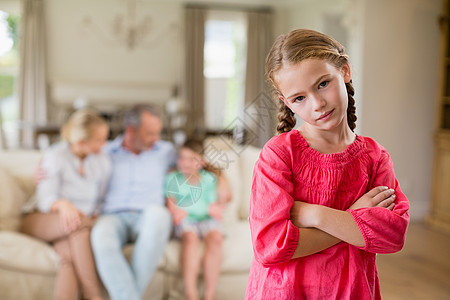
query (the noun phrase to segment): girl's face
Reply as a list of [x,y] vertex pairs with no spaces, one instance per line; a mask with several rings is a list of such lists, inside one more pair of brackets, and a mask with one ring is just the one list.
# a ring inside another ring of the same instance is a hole
[[189,175],[198,173],[203,167],[203,160],[202,155],[199,154],[187,148],[181,148],[179,152],[178,158],[177,161],[177,167],[180,172],[186,175]]
[[286,65],[275,74],[275,80],[282,95],[280,99],[296,114],[305,122],[313,126],[318,129],[327,130],[331,130],[341,126],[347,126],[347,115],[348,97],[345,83],[351,80],[350,68],[348,64],[344,65],[340,70],[333,65],[324,60],[311,58],[304,60],[297,64],[292,64]]
[[107,125],[101,125],[94,128],[92,134],[90,138],[84,141],[80,141],[80,146],[82,150],[82,152],[86,155],[93,153],[98,154],[101,150],[107,140],[108,134],[109,129]]

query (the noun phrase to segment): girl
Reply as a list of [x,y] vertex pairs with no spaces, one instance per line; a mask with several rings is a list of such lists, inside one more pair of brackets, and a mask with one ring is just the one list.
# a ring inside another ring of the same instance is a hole
[[[391,253],[399,251],[403,246],[409,221],[409,204],[395,177],[392,162],[386,150],[373,139],[357,135],[353,132],[356,119],[350,68],[343,46],[330,37],[312,30],[295,30],[277,38],[266,60],[266,77],[280,103],[278,134],[265,145],[255,166],[250,206],[250,223],[254,253],[245,299],[380,299],[380,289],[375,261],[376,253]],[[293,130],[295,123],[295,114],[305,122],[297,130]]]
[[81,291],[83,299],[102,299],[100,287],[90,243],[90,230],[93,224],[93,214],[96,210],[105,190],[110,170],[110,162],[108,157],[100,152],[108,137],[108,126],[104,120],[92,111],[82,110],[74,113],[62,130],[62,137],[65,141],[54,146],[44,154],[41,166],[46,173],[46,177],[39,183],[36,193],[36,201],[34,210],[25,216],[22,227],[22,231],[35,237],[51,243],[61,259],[55,285],[55,299],[78,299],[79,285],[81,285]]
[[205,285],[204,300],[214,299],[219,276],[222,256],[222,244],[223,236],[220,226],[224,204],[230,200],[231,196],[227,181],[220,173],[219,170],[206,163],[202,156],[203,150],[202,143],[194,141],[188,141],[180,148],[177,163],[178,170],[169,174],[166,181],[166,189],[167,205],[175,223],[175,234],[182,241],[181,264],[185,289],[185,297],[189,300],[199,299],[197,289],[197,279],[200,267],[200,258],[198,254],[198,248],[200,244],[200,238],[204,239],[205,247],[203,262],[203,269]]

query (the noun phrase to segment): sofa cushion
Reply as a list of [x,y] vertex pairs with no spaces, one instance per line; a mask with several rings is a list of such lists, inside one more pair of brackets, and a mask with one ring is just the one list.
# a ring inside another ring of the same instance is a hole
[[252,183],[254,166],[259,157],[261,150],[262,149],[251,146],[248,146],[241,154],[241,165],[240,163],[241,171],[241,178],[242,190],[241,194],[243,198],[240,202],[240,206],[238,211],[238,215],[241,220],[248,220],[249,214],[249,203],[251,192]]
[[29,196],[34,192],[35,186],[33,183],[33,175],[36,168],[42,156],[41,152],[37,150],[16,150],[12,151],[0,151],[0,165],[6,168],[16,179],[21,187],[26,193]]
[[42,274],[55,275],[58,267],[58,257],[56,253],[50,245],[44,242],[21,233],[8,231],[0,231],[0,268],[22,272],[26,272]]
[[1,166],[0,167],[0,230],[13,230],[17,231],[19,229],[21,217],[21,208],[27,198],[25,193],[17,181],[7,169]]
[[223,222],[226,224],[231,224],[235,223],[238,219],[238,214],[242,199],[242,185],[241,181],[240,160],[236,157],[234,152],[230,151],[224,151],[224,156],[225,154],[230,161],[226,164],[222,164],[223,171],[229,183],[231,189],[232,197],[230,202],[228,203],[226,211],[224,213],[224,218]]
[[225,237],[223,247],[223,253],[224,253],[222,265],[222,272],[231,274],[237,272],[249,272],[253,256],[253,250],[250,229],[248,221],[239,221],[224,229]]

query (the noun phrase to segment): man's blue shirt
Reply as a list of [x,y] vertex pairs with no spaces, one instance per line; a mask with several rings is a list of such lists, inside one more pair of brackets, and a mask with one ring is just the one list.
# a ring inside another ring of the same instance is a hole
[[175,149],[171,143],[166,141],[157,141],[151,149],[135,154],[122,147],[123,136],[120,136],[105,146],[104,151],[110,156],[112,164],[112,172],[108,188],[103,202],[102,209],[102,213],[111,213],[120,211],[141,210],[150,204],[157,204],[164,205],[164,186],[165,178],[169,169],[175,165],[176,156]]

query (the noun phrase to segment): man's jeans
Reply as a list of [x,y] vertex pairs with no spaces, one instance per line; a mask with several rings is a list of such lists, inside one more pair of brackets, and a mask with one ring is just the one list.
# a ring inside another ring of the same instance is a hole
[[[91,233],[91,242],[99,274],[112,300],[128,300],[141,299],[150,281],[163,254],[170,235],[172,219],[168,210],[163,205],[151,205],[141,212],[119,212],[100,216]],[[128,242],[135,242],[133,254],[129,265],[122,252],[122,247]]]

